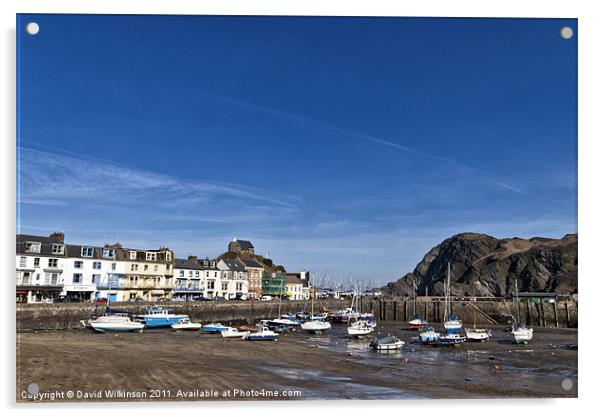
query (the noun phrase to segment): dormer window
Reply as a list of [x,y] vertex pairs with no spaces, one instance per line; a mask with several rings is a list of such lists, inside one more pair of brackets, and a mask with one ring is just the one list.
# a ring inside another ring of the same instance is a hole
[[103,251],[103,257],[106,258],[114,258],[115,256],[115,249],[111,248],[104,248]]
[[157,259],[157,253],[153,252],[146,252],[146,260],[149,261],[156,261]]
[[137,256],[137,252],[132,250],[131,252],[130,250],[130,260],[136,260]]
[[51,247],[51,253],[54,254],[64,254],[64,245],[62,244],[52,244]]
[[84,257],[91,257],[93,256],[94,248],[92,247],[82,247],[81,252],[81,256]]
[[171,261],[171,252],[167,251],[165,254],[166,261]]
[[26,242],[25,246],[25,250],[26,252],[35,253],[40,253],[41,245],[41,243],[39,242]]

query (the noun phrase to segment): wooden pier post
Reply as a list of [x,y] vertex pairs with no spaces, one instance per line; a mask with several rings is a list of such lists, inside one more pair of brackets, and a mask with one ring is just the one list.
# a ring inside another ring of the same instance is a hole
[[557,328],[559,327],[558,318],[557,303],[555,302],[553,306],[554,314],[555,327]]
[[393,320],[396,321],[398,320],[397,307],[397,302],[396,299],[393,303]]
[[540,300],[540,304],[541,308],[542,318],[543,326],[546,327],[547,327],[547,324],[545,314],[545,307],[543,301],[544,300]]
[[424,304],[424,320],[428,321],[428,303],[425,299]]
[[530,325],[532,325],[531,313],[530,309],[529,300],[527,300],[526,303],[526,311],[525,324]]
[[404,322],[407,322],[408,321],[407,316],[407,300],[404,300]]
[[568,304],[569,303],[565,302],[565,307],[566,323],[566,327],[569,328],[570,326],[570,316]]

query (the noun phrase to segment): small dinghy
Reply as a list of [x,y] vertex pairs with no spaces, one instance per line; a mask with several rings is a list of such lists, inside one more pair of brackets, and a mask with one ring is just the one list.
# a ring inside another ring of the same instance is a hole
[[218,333],[223,331],[227,327],[219,323],[212,323],[208,324],[202,325],[202,329],[204,332],[211,333]]
[[196,331],[201,329],[202,328],[202,324],[201,323],[191,322],[189,318],[187,317],[183,319],[182,319],[177,323],[171,325],[172,328],[176,330],[185,330]]
[[390,335],[383,338],[375,338],[369,345],[376,350],[381,351],[395,350],[399,349],[405,345],[405,343],[395,336]]
[[420,329],[427,326],[428,322],[420,317],[419,315],[415,315],[413,319],[408,322],[408,325],[410,329]]
[[368,322],[364,320],[359,320],[347,327],[347,333],[351,336],[355,338],[360,338],[369,334],[374,331],[374,327]]
[[440,337],[440,333],[435,331],[433,327],[432,326],[428,326],[424,331],[420,333],[419,338],[420,336],[420,341],[425,344],[433,344],[438,342]]
[[527,327],[522,323],[514,327],[511,332],[514,337],[515,343],[520,344],[526,344],[532,339],[533,335],[533,329]]
[[439,342],[441,345],[448,346],[457,346],[462,345],[465,341],[466,343],[466,337],[461,335],[457,333],[447,333],[446,335],[442,336],[439,338]]
[[223,338],[236,338],[241,339],[245,337],[246,335],[250,334],[250,331],[240,331],[236,328],[232,327],[226,327],[225,329],[221,331],[221,334]]
[[272,331],[266,326],[260,328],[257,332],[251,332],[245,335],[242,339],[253,341],[268,341],[277,340],[278,334]]

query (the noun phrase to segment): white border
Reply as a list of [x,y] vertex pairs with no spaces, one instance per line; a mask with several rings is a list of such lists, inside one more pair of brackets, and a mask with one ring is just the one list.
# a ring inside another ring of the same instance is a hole
[[[0,151],[2,172],[3,222],[1,243],[4,287],[2,302],[5,336],[2,345],[2,357],[5,362],[1,389],[2,403],[9,413],[38,416],[42,412],[47,415],[68,416],[85,414],[96,415],[142,413],[146,416],[163,416],[167,413],[185,416],[206,413],[213,415],[230,415],[237,412],[252,416],[279,415],[304,415],[308,413],[358,415],[370,413],[481,413],[494,416],[521,413],[555,415],[574,415],[596,405],[597,378],[600,374],[596,349],[600,332],[594,304],[598,302],[601,277],[595,268],[601,235],[600,221],[602,213],[599,189],[601,144],[599,99],[601,92],[599,76],[602,72],[598,43],[602,36],[602,22],[593,2],[541,1],[508,0],[504,1],[434,1],[424,2],[335,0],[263,0],[211,0],[203,1],[183,0],[78,0],[13,0],[0,2],[3,29],[2,56],[2,78],[4,97],[0,103],[4,136]],[[578,38],[579,42],[579,243],[580,328],[591,330],[587,339],[580,337],[579,354],[579,400],[507,400],[406,402],[348,401],[278,403],[218,403],[152,404],[52,406],[14,406],[15,390],[14,363],[14,302],[13,261],[15,221],[14,191],[15,171],[15,85],[14,53],[16,12],[25,13],[209,14],[398,16],[533,17],[562,17],[579,18]]]

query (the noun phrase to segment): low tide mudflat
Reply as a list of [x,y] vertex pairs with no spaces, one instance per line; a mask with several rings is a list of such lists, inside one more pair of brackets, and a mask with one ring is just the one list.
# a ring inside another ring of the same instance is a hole
[[[126,334],[98,334],[87,331],[45,331],[17,334],[17,401],[129,401],[323,399],[406,399],[441,398],[565,397],[577,397],[577,329],[535,328],[535,337],[529,345],[515,345],[502,328],[494,328],[492,341],[482,343],[468,343],[456,348],[425,346],[418,343],[416,331],[407,330],[399,323],[379,323],[378,331],[381,335],[396,334],[406,341],[406,346],[396,353],[376,353],[369,348],[369,339],[355,340],[347,338],[344,326],[334,325],[332,331],[322,337],[294,332],[283,336],[276,342],[254,342],[224,339],[219,336],[196,332],[154,331]],[[24,394],[27,386],[33,383],[40,389],[36,399]],[[55,394],[44,398],[41,393]]]

